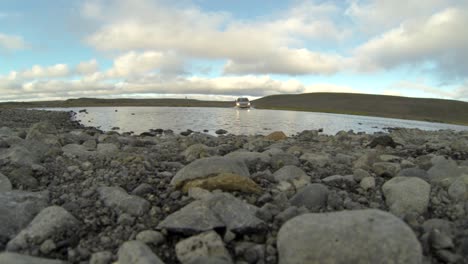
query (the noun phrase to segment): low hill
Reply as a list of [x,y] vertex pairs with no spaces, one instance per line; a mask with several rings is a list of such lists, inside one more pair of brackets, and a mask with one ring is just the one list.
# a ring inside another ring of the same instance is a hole
[[253,102],[256,108],[271,109],[277,109],[334,113],[338,113],[360,115],[407,119],[468,125],[468,103],[460,101],[436,99],[414,98],[394,96],[342,93],[308,93],[310,94],[280,95],[274,95],[261,98]]

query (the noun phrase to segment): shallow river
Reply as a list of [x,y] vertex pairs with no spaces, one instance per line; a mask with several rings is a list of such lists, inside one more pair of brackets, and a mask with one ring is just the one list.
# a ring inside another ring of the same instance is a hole
[[291,111],[225,108],[183,107],[86,107],[87,113],[78,113],[83,108],[56,108],[51,110],[77,111],[76,119],[86,126],[94,126],[106,131],[110,130],[114,127],[118,127],[119,132],[132,132],[139,133],[158,128],[171,129],[175,132],[180,132],[188,129],[201,132],[207,129],[213,135],[217,129],[224,129],[233,134],[267,134],[279,130],[291,135],[305,130],[322,128],[325,134],[334,134],[340,130],[371,133],[381,131],[388,127],[395,127],[418,128],[425,130],[451,129],[456,130],[468,130],[468,126],[451,125],[418,121],[384,118],[334,114]]

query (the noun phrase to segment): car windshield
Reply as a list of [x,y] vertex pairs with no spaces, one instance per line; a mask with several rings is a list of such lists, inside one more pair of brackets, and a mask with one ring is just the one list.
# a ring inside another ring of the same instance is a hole
[[237,101],[240,102],[248,102],[249,101],[248,98],[238,98]]

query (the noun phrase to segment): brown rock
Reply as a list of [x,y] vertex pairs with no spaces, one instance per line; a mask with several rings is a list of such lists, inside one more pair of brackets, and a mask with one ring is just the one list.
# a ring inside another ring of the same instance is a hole
[[261,189],[254,181],[247,177],[229,173],[222,173],[215,176],[201,179],[197,179],[190,181],[186,182],[182,188],[182,192],[188,192],[189,188],[197,187],[202,188],[208,190],[212,190],[219,189],[225,191],[239,191],[249,193],[260,193]]
[[266,139],[276,141],[283,140],[287,138],[286,134],[285,134],[281,131],[277,131],[273,132],[265,137]]

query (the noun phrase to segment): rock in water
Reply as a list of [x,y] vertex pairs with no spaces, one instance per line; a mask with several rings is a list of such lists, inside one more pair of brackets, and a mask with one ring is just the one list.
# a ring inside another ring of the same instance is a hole
[[305,214],[294,218],[285,223],[279,231],[277,244],[280,264],[325,263],[391,263],[395,264],[402,263],[422,263],[422,249],[414,233],[403,221],[388,213],[378,210],[370,209],[366,210],[344,211],[338,212],[314,214]]
[[181,263],[192,263],[198,261],[202,258],[204,262],[208,259],[214,263],[232,263],[232,259],[224,245],[224,243],[220,236],[214,231],[209,231],[186,239],[181,241],[177,243],[175,248],[177,257]]
[[382,190],[385,196],[387,205],[392,213],[401,217],[409,213],[415,212],[422,215],[428,208],[431,186],[425,181],[415,177],[395,177],[388,181],[382,186]]
[[147,245],[140,241],[135,240],[133,241],[128,241],[123,244],[119,249],[118,254],[118,263],[121,264],[165,264],[157,255],[155,255],[152,251]]

